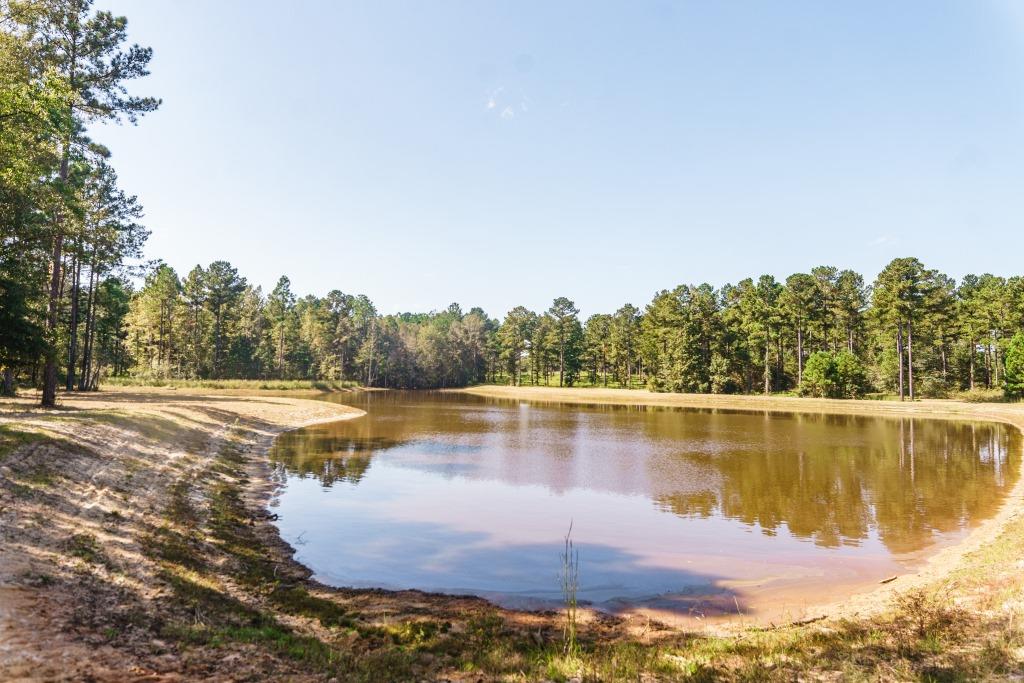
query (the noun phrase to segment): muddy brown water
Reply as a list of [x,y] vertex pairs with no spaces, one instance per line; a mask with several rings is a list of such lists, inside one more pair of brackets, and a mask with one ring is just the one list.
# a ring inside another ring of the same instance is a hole
[[479,595],[509,607],[550,608],[560,604],[560,554],[569,525],[579,555],[580,599],[602,610],[694,618],[765,613],[798,615],[804,607],[908,571],[937,549],[961,540],[977,523],[995,514],[1019,476],[1022,443],[1018,430],[998,424],[925,419],[631,406],[590,406],[545,404],[433,392],[381,392],[327,397],[366,410],[365,416],[284,434],[271,452],[280,486],[272,504],[281,534],[296,550],[296,557],[327,584]]

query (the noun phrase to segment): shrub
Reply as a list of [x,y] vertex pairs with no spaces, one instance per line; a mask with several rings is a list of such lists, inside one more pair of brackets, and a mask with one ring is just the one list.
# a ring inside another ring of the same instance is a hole
[[863,393],[865,382],[865,370],[859,359],[853,354],[847,351],[835,353],[819,351],[809,357],[805,366],[801,391],[805,395],[833,398],[855,398]]

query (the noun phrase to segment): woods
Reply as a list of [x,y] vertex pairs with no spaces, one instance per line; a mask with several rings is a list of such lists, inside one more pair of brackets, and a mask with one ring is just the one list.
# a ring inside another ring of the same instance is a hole
[[267,293],[222,259],[180,274],[164,262],[141,263],[147,233],[140,202],[120,189],[110,152],[91,136],[98,122],[132,122],[159,107],[159,99],[130,95],[128,85],[147,74],[151,50],[126,43],[126,19],[93,9],[89,0],[1,1],[0,63],[0,360],[7,394],[18,384],[41,388],[43,405],[54,404],[58,384],[68,391],[96,390],[103,377],[348,380],[379,387],[451,387],[483,382],[569,386],[646,387],[656,391],[714,393],[794,393],[849,397],[877,391],[911,399],[980,388],[1020,393],[1020,342],[1010,342],[1024,327],[1024,278],[969,274],[959,282],[913,258],[894,258],[870,284],[857,272],[824,265],[780,280],[769,274],[725,285],[687,284],[657,292],[642,310],[631,304],[581,320],[575,301],[559,295],[545,312],[516,306],[500,321],[476,307],[466,312],[457,303],[433,312],[381,315],[367,296],[333,290],[322,296],[296,294],[285,276]]
[[[581,322],[575,302],[561,296],[543,313],[516,306],[499,322],[477,307],[465,312],[457,303],[431,313],[379,314],[369,297],[334,290],[322,297],[296,294],[285,276],[266,294],[225,260],[193,268],[184,278],[163,262],[153,265],[135,290],[126,275],[107,276],[98,264],[110,262],[93,242],[74,241],[65,258],[68,272],[60,300],[60,372],[67,389],[95,389],[100,372],[149,379],[273,379],[352,380],[367,386],[402,388],[454,387],[483,382],[561,386],[645,387],[657,391],[708,393],[795,393],[841,398],[879,391],[910,399],[980,389],[1007,389],[1012,395],[1019,385],[1020,332],[1024,323],[1024,279],[968,275],[960,284],[911,258],[896,259],[868,286],[859,274],[825,266],[778,281],[769,275],[717,288],[707,284],[682,286],[658,292],[642,311],[628,303],[613,313],[593,314]],[[4,365],[30,383],[44,352],[30,341],[40,336],[45,290],[29,297],[19,282],[4,288]]]

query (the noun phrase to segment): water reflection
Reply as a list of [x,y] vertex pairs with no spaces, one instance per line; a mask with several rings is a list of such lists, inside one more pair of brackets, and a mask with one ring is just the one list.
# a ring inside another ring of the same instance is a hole
[[304,534],[308,541],[298,554],[323,577],[348,585],[377,585],[549,597],[559,537],[570,517],[575,518],[583,549],[590,548],[590,599],[601,601],[690,590],[694,585],[721,586],[721,581],[842,572],[890,571],[900,559],[951,539],[996,511],[1019,472],[1019,433],[1001,425],[893,418],[636,407],[536,405],[451,394],[392,392],[359,396],[364,417],[282,435],[273,453],[285,485],[280,500],[283,533]]

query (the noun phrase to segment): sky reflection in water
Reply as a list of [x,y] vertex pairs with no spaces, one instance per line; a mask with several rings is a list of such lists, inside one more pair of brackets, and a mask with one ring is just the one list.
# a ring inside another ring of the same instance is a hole
[[877,580],[941,544],[955,541],[972,525],[994,513],[1018,476],[1020,445],[1017,432],[999,425],[890,418],[652,408],[590,407],[529,404],[452,394],[387,392],[344,397],[368,411],[364,417],[282,435],[273,453],[283,487],[275,504],[283,537],[297,548],[297,557],[327,583],[479,594],[508,605],[541,606],[559,598],[559,551],[571,520],[581,559],[581,598],[610,609],[647,603],[687,611],[716,601],[738,605],[758,591],[799,585],[827,587]]

